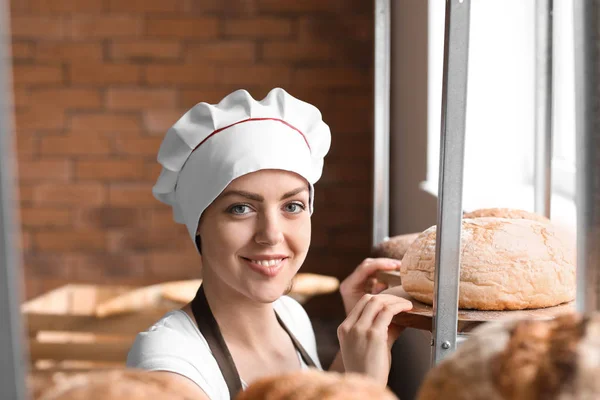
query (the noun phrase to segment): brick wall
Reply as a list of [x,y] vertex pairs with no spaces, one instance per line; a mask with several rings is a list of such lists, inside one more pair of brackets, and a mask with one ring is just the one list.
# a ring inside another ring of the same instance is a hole
[[[312,248],[303,270],[345,277],[367,253],[370,246],[371,186],[373,1],[302,0],[12,0],[11,11],[16,132],[19,158],[20,194],[27,298],[66,282],[147,283],[198,276],[197,257],[183,226],[173,223],[170,210],[152,197],[151,188],[161,168],[154,160],[163,135],[179,116],[199,101],[216,102],[234,89],[245,88],[260,98],[277,85],[320,108],[332,130],[333,143],[321,181],[317,185]],[[341,310],[336,295],[308,305],[309,311],[325,313]]]

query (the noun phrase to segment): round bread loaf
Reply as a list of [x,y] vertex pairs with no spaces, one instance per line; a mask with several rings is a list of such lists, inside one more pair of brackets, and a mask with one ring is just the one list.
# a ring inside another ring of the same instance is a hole
[[401,260],[412,242],[419,236],[419,233],[410,233],[412,234],[407,234],[395,236],[388,239],[379,244],[372,249],[372,257],[383,257]]
[[144,399],[179,400],[192,400],[196,397],[189,387],[177,381],[173,381],[164,375],[157,374],[146,371],[130,369],[118,369],[113,370],[73,373],[60,372],[49,375],[41,373],[34,373],[29,376],[28,383],[30,397],[34,400],[140,400]]
[[463,218],[468,219],[474,218],[489,217],[503,218],[514,219],[527,219],[536,221],[541,222],[549,223],[550,221],[547,217],[534,213],[518,209],[502,208],[485,208],[483,209],[479,209],[469,212],[463,214]]
[[468,339],[449,357],[428,372],[419,391],[417,400],[554,400],[583,400],[600,398],[600,313],[583,318],[575,313],[544,321],[520,320],[490,322],[476,328]]
[[256,381],[237,396],[235,400],[285,400],[289,399],[306,400],[362,400],[366,399],[389,400],[397,400],[397,398],[391,391],[364,375],[355,373],[348,373],[342,374],[311,369],[263,378]]
[[[575,252],[565,235],[551,224],[525,219],[485,218],[463,219],[462,226],[460,285],[459,296],[459,308],[483,310],[513,310],[548,307],[571,301],[575,298]],[[412,243],[403,259],[400,271],[404,290],[417,300],[432,305],[433,296],[435,257],[436,225],[426,230]]]

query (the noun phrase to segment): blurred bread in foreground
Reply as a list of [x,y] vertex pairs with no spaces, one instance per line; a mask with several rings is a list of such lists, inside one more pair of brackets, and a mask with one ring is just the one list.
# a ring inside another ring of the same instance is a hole
[[243,392],[238,395],[235,400],[346,400],[397,400],[396,396],[389,390],[364,375],[347,373],[342,374],[311,369],[263,378],[254,382]]
[[31,400],[145,400],[149,399],[174,400],[194,400],[194,394],[190,392],[190,388],[176,381],[171,380],[166,376],[146,371],[129,369],[117,369],[113,370],[74,373],[58,372],[51,374],[38,372],[30,375],[28,379],[28,386]]

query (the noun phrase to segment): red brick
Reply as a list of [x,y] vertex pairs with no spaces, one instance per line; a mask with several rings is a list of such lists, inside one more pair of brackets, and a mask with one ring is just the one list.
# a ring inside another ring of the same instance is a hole
[[21,231],[20,243],[20,248],[21,252],[27,252],[31,251],[32,247],[32,239],[31,234],[32,233],[28,232]]
[[229,36],[234,36],[253,37],[264,38],[287,37],[291,36],[293,29],[293,24],[292,20],[284,18],[278,18],[263,17],[259,18],[252,18],[236,19],[230,18],[225,20],[224,25],[224,33]]
[[163,139],[162,137],[149,137],[147,138],[117,138],[116,145],[117,153],[120,154],[134,156],[149,156],[153,157],[157,155]]
[[108,180],[112,181],[129,180],[138,180],[143,178],[144,174],[144,163],[140,160],[114,160],[92,161],[82,160],[75,163],[75,175],[77,180]]
[[15,134],[16,143],[19,161],[31,158],[37,155],[38,149],[38,145],[39,141],[36,134],[30,131],[20,130]]
[[30,92],[27,88],[21,86],[19,87],[14,87],[13,90],[13,96],[14,106],[17,108],[24,108],[28,106],[29,106]]
[[82,250],[102,250],[106,249],[106,233],[101,231],[87,230],[54,230],[50,231],[45,231],[33,232],[33,243],[37,251],[59,251]]
[[66,61],[77,62],[81,60],[92,61],[101,61],[103,58],[103,51],[102,44],[98,42],[50,42],[40,41],[36,43],[36,60],[44,62],[55,62],[62,63]]
[[68,13],[103,12],[103,0],[75,0],[77,1],[69,0],[25,0],[30,3],[33,10],[37,13]]
[[344,11],[344,3],[340,3],[340,1],[332,0],[322,1],[324,0],[311,0],[291,1],[269,0],[258,0],[258,9],[262,12],[285,13],[287,12],[305,14],[305,13],[326,12],[340,12]]
[[135,110],[157,108],[173,108],[176,104],[176,98],[177,92],[173,89],[156,89],[134,88],[109,88],[107,92],[107,106],[109,109],[130,110]]
[[149,181],[153,183],[156,181],[160,174],[162,170],[162,165],[160,164],[156,161],[151,161],[153,162],[146,162],[145,166],[144,175],[144,179],[145,181]]
[[111,184],[109,188],[109,204],[112,206],[133,206],[137,207],[146,206],[156,206],[161,203],[153,197],[152,190],[152,184],[133,184]]
[[30,90],[30,100],[31,104],[51,104],[56,107],[68,109],[93,109],[100,108],[102,104],[102,96],[101,91],[92,89],[64,88],[44,88]]
[[183,89],[179,91],[179,105],[187,109],[188,109],[201,102],[205,102],[211,104],[216,104],[222,100],[227,94],[231,93],[234,89],[229,90],[223,87],[212,89]]
[[75,226],[79,227],[100,229],[115,228],[138,227],[146,223],[142,210],[135,208],[101,207],[95,208],[85,208],[78,210],[75,215]]
[[362,71],[358,69],[341,67],[309,67],[307,68],[298,68],[294,73],[293,81],[297,83],[301,83],[309,87],[329,87],[333,88],[344,87],[354,87],[361,86],[368,87],[372,82],[371,73]]
[[217,38],[219,31],[219,21],[217,18],[205,17],[199,17],[197,18],[149,18],[146,22],[146,35],[150,37],[166,37],[188,39],[208,39]]
[[163,280],[198,279],[201,277],[201,258],[194,248],[191,239],[189,239],[189,246],[187,252],[153,252],[149,253],[148,274],[159,277]]
[[64,227],[71,224],[71,211],[66,208],[33,207],[23,207],[21,210],[21,223],[26,227],[36,228],[37,227]]
[[118,231],[113,231],[108,233],[108,248],[109,252],[122,252],[141,251],[145,252],[153,250],[184,250],[187,246],[190,239],[186,231],[170,229],[151,230],[143,229],[138,230]]
[[201,84],[213,84],[217,82],[219,72],[216,66],[210,65],[201,66],[195,65],[149,65],[146,69],[146,81],[150,84],[155,85],[178,84],[186,85]]
[[246,41],[238,42],[225,42],[221,41],[217,43],[190,44],[187,48],[185,54],[188,61],[192,63],[241,61],[254,61],[256,58],[256,43]]
[[155,59],[160,60],[175,60],[179,58],[182,52],[182,44],[176,41],[156,40],[131,40],[129,41],[112,43],[110,47],[110,55],[113,60],[126,60],[143,61]]
[[67,20],[62,17],[34,16],[26,16],[16,15],[11,18],[11,32],[13,37],[20,38],[42,39],[46,40],[51,39],[60,39],[65,37],[67,32]]
[[302,42],[302,43],[283,41],[265,42],[262,49],[262,56],[265,61],[290,61],[294,62],[305,61],[320,61],[329,62],[339,58],[339,47],[332,43],[322,42]]
[[79,40],[89,38],[108,38],[131,37],[137,37],[142,33],[143,21],[142,16],[132,15],[99,15],[75,15],[72,20],[70,32],[71,37]]
[[15,86],[45,84],[56,84],[63,83],[63,72],[60,66],[25,65],[24,65],[14,65],[12,69],[13,73],[13,78]]
[[100,183],[43,183],[33,187],[33,202],[38,205],[62,205],[67,206],[80,205],[91,206],[104,204],[106,199],[106,187]]
[[70,156],[74,156],[78,155],[82,156],[105,155],[112,153],[112,140],[97,134],[88,134],[84,132],[80,133],[73,133],[62,136],[48,136],[40,139],[40,151],[43,156],[57,156],[61,155]]
[[151,132],[160,132],[165,133],[169,129],[185,114],[187,110],[150,110],[145,112],[143,118],[144,124],[146,129]]
[[34,46],[33,42],[27,41],[17,40],[13,40],[11,48],[11,56],[13,60],[20,61],[27,61],[33,59],[34,50]]
[[[365,149],[371,149],[373,141],[371,135],[357,135],[345,134],[343,140],[337,140],[331,147],[327,157],[336,160],[358,160],[363,161],[367,160],[371,163],[373,154]],[[324,122],[328,122],[326,118]]]
[[69,74],[71,83],[77,84],[94,85],[104,86],[110,84],[132,84],[139,83],[141,78],[141,67],[135,65],[117,64],[105,64],[82,63],[70,65]]
[[238,85],[259,85],[268,82],[272,83],[272,86],[284,86],[291,83],[292,75],[292,69],[286,66],[258,66],[224,66],[222,72],[222,83],[229,85],[237,84]]
[[301,41],[306,41],[313,42],[325,39],[331,42],[336,43],[344,47],[350,47],[354,53],[365,51],[364,44],[371,48],[373,45],[373,19],[372,15],[367,16],[353,15],[349,15],[342,18],[337,18],[333,19],[327,16],[316,18],[312,16],[300,18],[298,32],[298,36]]
[[140,131],[141,127],[138,115],[118,114],[82,113],[78,114],[72,115],[70,123],[71,129],[75,131],[87,131],[92,130],[95,132],[109,132]]
[[71,175],[71,164],[69,160],[41,160],[37,161],[23,161],[19,162],[19,180],[23,182],[40,181],[68,181]]
[[60,108],[56,108],[49,104],[48,107],[44,107],[28,108],[24,110],[20,110],[15,113],[16,127],[20,130],[46,130],[63,129],[65,121],[64,109]]
[[22,184],[20,184],[19,187],[18,198],[19,196],[19,201],[22,205],[31,203],[33,200],[34,185]]
[[173,212],[172,208],[165,205],[164,207],[145,210],[146,211],[145,218],[149,229],[155,229],[172,228],[179,224],[174,221]]
[[26,270],[27,280],[31,277],[42,278],[46,281],[50,278],[56,278],[58,277],[66,279],[70,278],[72,274],[74,265],[72,257],[66,254],[26,254],[23,258],[25,272]]
[[186,4],[184,0],[171,0],[167,1],[161,0],[130,0],[126,1],[118,0],[109,0],[109,12],[116,12],[139,13],[151,13],[155,12],[159,13],[180,12],[185,10]]
[[96,282],[104,281],[117,278],[119,284],[123,284],[126,278],[134,279],[136,284],[140,284],[140,280],[144,278],[146,257],[142,255],[129,255],[97,254],[78,254],[74,256],[74,264],[73,271],[74,279],[83,281]]
[[189,6],[188,6],[191,12],[204,13],[211,13],[225,16],[236,15],[241,15],[248,16],[256,13],[257,9],[256,4],[256,0],[229,0],[225,1],[219,0],[205,0],[201,1],[192,1]]
[[8,4],[10,13],[10,15],[17,15],[29,13],[31,12],[31,7],[28,1],[22,0],[11,0],[6,4]]

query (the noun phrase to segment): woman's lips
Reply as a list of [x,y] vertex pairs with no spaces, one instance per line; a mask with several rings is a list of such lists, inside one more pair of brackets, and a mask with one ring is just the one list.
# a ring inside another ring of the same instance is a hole
[[246,258],[242,257],[249,267],[256,272],[268,277],[275,277],[282,269],[286,262],[287,258],[265,261],[261,261],[253,260]]

